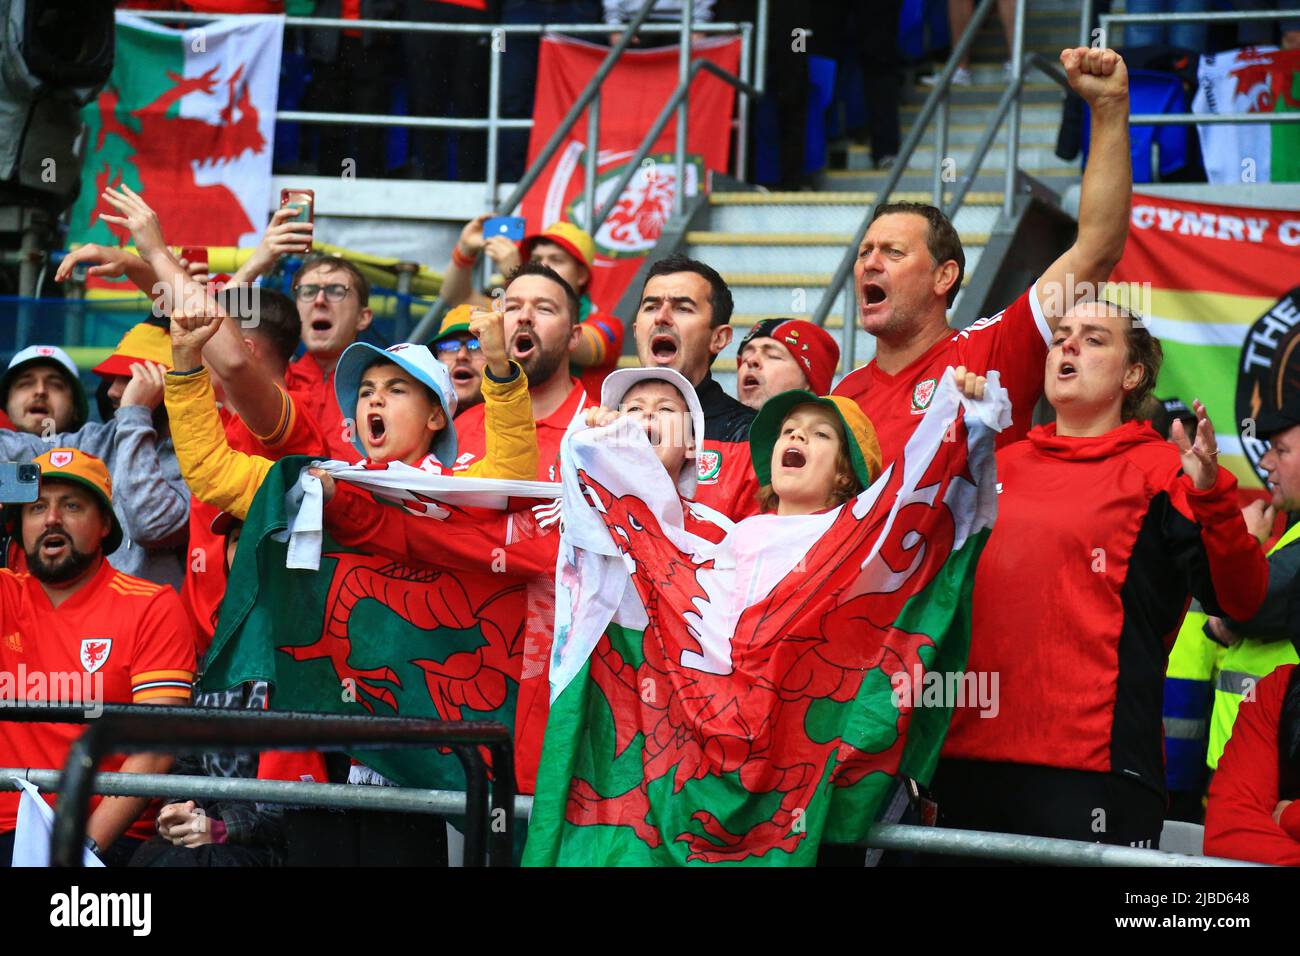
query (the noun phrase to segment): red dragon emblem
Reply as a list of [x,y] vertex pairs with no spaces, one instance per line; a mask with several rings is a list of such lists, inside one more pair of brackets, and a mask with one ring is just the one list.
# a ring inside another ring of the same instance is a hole
[[[217,125],[192,117],[168,115],[173,106],[192,93],[212,94],[217,86],[218,66],[189,79],[168,71],[167,75],[174,85],[148,105],[119,115],[120,93],[112,87],[104,89],[97,102],[101,122],[96,149],[102,149],[107,136],[116,135],[126,142],[134,154],[133,164],[141,180],[139,189],[157,212],[163,234],[181,244],[233,245],[255,228],[235,195],[223,184],[199,185],[195,174],[199,164],[229,163],[248,153],[262,153],[268,146],[258,127],[259,115],[250,98],[242,64],[227,79],[228,98]],[[97,195],[108,185],[121,185],[123,175],[104,164],[95,173]],[[98,204],[90,208],[87,228],[96,225],[100,209]],[[130,240],[127,230],[110,226],[121,243]]]
[[[886,507],[860,520],[846,506],[800,565],[809,571],[788,574],[767,597],[745,609],[733,631],[730,674],[714,674],[683,666],[683,654],[703,652],[684,615],[709,599],[698,575],[713,566],[673,546],[649,508],[636,496],[616,496],[581,469],[579,479],[599,499],[615,541],[636,560],[632,579],[650,620],[642,641],[643,664],[633,667],[604,639],[592,656],[590,674],[612,707],[617,755],[644,735],[642,783],[622,794],[604,796],[578,776],[571,780],[565,818],[574,825],[627,825],[652,849],[663,843],[647,793],[652,782],[671,774],[674,794],[692,780],[733,773],[750,794],[780,794],[773,816],[743,833],[733,833],[711,812],[700,809],[691,816],[705,833],[682,831],[674,837],[689,847],[688,861],[737,861],[776,849],[792,852],[805,835],[795,823],[823,783],[823,768],[833,762],[831,786],[848,787],[874,772],[897,773],[911,714],[910,703],[900,703],[894,742],[879,753],[867,753],[837,739],[820,742],[810,738],[805,724],[809,709],[817,700],[851,701],[874,670],[889,678],[922,667],[920,651],[934,642],[892,626],[902,605],[932,578],[951,552],[955,526],[942,498],[949,477],[935,460],[922,482],[941,485],[931,503],[908,504],[896,513],[879,554],[892,579],[855,592],[863,558],[885,529]],[[878,500],[891,501],[901,481],[901,465]]]
[[608,242],[616,248],[647,249],[657,241],[667,220],[671,216],[674,186],[669,178],[652,170],[646,174],[634,177],[630,188],[624,191],[611,211],[601,232],[607,232]]
[[112,639],[83,639],[81,643],[80,654],[81,663],[88,673],[93,673],[102,667],[106,661],[112,646]]
[[1236,61],[1241,65],[1230,73],[1235,81],[1234,97],[1245,97],[1250,101],[1246,112],[1273,112],[1279,95],[1291,109],[1300,109],[1300,102],[1292,94],[1295,73],[1300,66],[1300,51],[1257,52],[1251,48],[1240,51]]
[[426,630],[480,628],[486,643],[472,651],[455,652],[442,661],[418,659],[411,661],[424,671],[429,696],[441,720],[461,720],[462,710],[492,711],[506,704],[509,683],[518,681],[523,658],[523,623],[512,599],[524,585],[501,587],[498,581],[477,582],[469,574],[460,578],[450,573],[406,566],[382,556],[347,553],[330,554],[337,562],[325,605],[324,626],[320,637],[311,644],[278,648],[297,661],[328,659],[341,685],[355,687],[357,701],[373,714],[376,702],[399,709],[394,690],[402,688],[398,676],[390,667],[360,668],[350,663],[352,644],[348,623],[359,603],[375,599],[411,625]]

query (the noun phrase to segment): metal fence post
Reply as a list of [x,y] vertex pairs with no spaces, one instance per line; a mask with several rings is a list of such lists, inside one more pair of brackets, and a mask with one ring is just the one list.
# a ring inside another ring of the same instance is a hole
[[[743,181],[745,177],[748,155],[748,141],[749,115],[751,107],[749,94],[742,89],[738,91],[737,104],[737,118],[736,122],[737,140],[734,169],[736,178]],[[753,33],[751,26],[746,22],[741,28],[741,46],[739,67],[740,77],[744,82],[754,85],[753,68],[753,57],[749,48]]]
[[933,205],[942,209],[944,192],[943,175],[943,164],[948,142],[949,105],[946,91],[939,102],[936,114],[936,127],[935,152],[933,175]]
[[1008,219],[1014,214],[1015,190],[1017,180],[1022,88],[1024,68],[1023,58],[1025,15],[1025,0],[1016,0],[1012,56],[1012,83],[1015,89],[1015,95],[1010,105],[1007,129],[1007,154],[1004,187],[1003,213]]
[[584,193],[587,217],[587,230],[594,238],[596,230],[596,183],[600,117],[602,96],[598,90],[588,108],[587,139],[586,148]]
[[[689,96],[689,88],[678,105],[676,128],[676,144],[675,163],[676,187],[674,191],[673,210],[674,218],[681,216],[684,206],[686,184],[685,175],[688,128]],[[679,85],[688,85],[690,81],[691,35],[694,0],[685,0],[682,6],[681,23],[679,37]]]
[[[852,281],[845,281],[841,287],[842,335],[842,360],[845,376],[853,371],[856,363],[856,333],[858,327],[855,308],[856,292]],[[834,295],[834,288],[828,288],[826,294],[829,297]]]
[[500,45],[497,38],[504,39],[506,35],[499,28],[491,33],[490,50],[488,136],[487,149],[487,182],[488,190],[486,208],[496,210],[498,197],[499,120],[500,116]]

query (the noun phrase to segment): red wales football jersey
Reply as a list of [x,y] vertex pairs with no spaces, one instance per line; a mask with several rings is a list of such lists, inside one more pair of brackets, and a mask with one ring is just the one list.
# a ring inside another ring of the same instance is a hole
[[[79,590],[56,608],[34,577],[0,569],[0,671],[9,685],[0,687],[6,702],[21,699],[100,703],[141,703],[169,698],[189,699],[196,665],[193,630],[175,590],[121,573],[104,561],[96,574]],[[83,725],[0,722],[0,766],[62,769],[72,742],[84,731]],[[19,793],[4,792],[0,794],[0,833],[15,828]],[[151,821],[134,823],[126,835],[147,839],[154,833]],[[117,771],[125,758],[117,754],[102,761],[101,771]],[[92,797],[92,811],[101,798]]]
[[[539,455],[536,481],[560,482],[559,456],[561,443],[570,424],[580,413],[596,404],[577,379],[571,379],[572,387],[564,402],[549,417],[535,421]],[[454,468],[456,472],[463,471],[486,454],[485,403],[479,403],[457,418],[454,423],[457,434],[458,454]]]
[[941,376],[948,367],[963,366],[982,375],[993,369],[1000,371],[1001,385],[1008,390],[1012,408],[1012,424],[997,437],[997,448],[1025,438],[1031,426],[1033,410],[1044,389],[1045,365],[1051,332],[1035,293],[1033,286],[1000,313],[980,320],[942,339],[905,368],[890,376],[879,369],[875,360],[847,375],[832,392],[855,400],[876,427],[885,466],[898,458],[915,428],[929,406]]

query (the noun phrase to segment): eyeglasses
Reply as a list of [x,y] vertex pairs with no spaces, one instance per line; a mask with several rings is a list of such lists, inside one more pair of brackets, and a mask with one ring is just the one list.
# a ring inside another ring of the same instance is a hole
[[340,302],[345,299],[351,287],[343,284],[331,284],[323,286],[318,284],[304,284],[297,287],[296,294],[299,301],[307,302],[314,300],[323,289],[327,301],[334,302]]
[[435,351],[440,354],[448,354],[458,352],[462,347],[471,352],[479,351],[481,347],[479,340],[475,338],[458,339],[453,338],[442,340],[436,343],[434,347]]

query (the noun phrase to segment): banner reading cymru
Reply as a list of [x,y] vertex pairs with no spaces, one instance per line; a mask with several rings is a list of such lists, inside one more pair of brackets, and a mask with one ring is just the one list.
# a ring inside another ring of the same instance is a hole
[[172,30],[120,11],[117,15],[115,68],[100,97],[83,111],[88,136],[82,191],[70,215],[70,243],[96,242],[112,245],[129,243],[129,233],[99,221],[100,212],[113,212],[99,200],[104,187],[125,183],[137,190],[158,214],[163,234],[176,245],[230,246],[255,244],[270,207],[272,149],[284,20],[274,16],[244,16],[185,30]]
[[[607,312],[612,310],[671,215],[677,184],[674,162],[675,124],[670,122],[594,237],[596,257],[590,288],[591,299]],[[603,84],[595,203],[600,207],[609,205],[613,186],[678,83],[678,54],[675,47],[652,50],[628,50]],[[576,40],[548,36],[542,40],[528,160],[531,164],[609,52],[606,47]],[[704,72],[695,78],[690,91],[685,196],[707,191],[707,172],[728,169],[734,89],[716,77]],[[536,232],[561,219],[584,225],[589,217],[584,202],[587,121],[585,112],[520,206],[530,232]],[[738,71],[740,42],[738,38],[717,38],[694,43],[693,56],[707,59],[733,74]]]
[[1276,401],[1279,383],[1296,372],[1300,357],[1295,348],[1300,331],[1300,292],[1291,292],[1300,277],[1300,211],[1225,206],[1134,194],[1131,225],[1124,256],[1112,274],[1111,298],[1130,306],[1149,319],[1149,328],[1162,342],[1165,359],[1155,392],[1159,397],[1203,400],[1216,426],[1222,463],[1248,488],[1258,488],[1262,479],[1256,465],[1266,446],[1254,438],[1253,423],[1263,408]]

